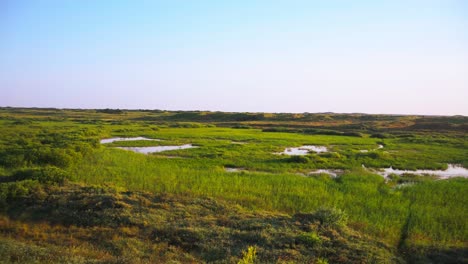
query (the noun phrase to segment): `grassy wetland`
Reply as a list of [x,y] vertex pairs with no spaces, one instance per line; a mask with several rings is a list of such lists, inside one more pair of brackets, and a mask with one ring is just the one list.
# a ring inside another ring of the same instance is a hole
[[[264,263],[468,263],[468,174],[468,117],[366,115],[362,114],[288,114],[156,111],[142,110],[81,110],[0,108],[0,259],[8,263]],[[441,180],[437,175],[410,173],[417,170],[445,170],[454,165],[460,173]],[[186,145],[191,147],[141,154],[125,148],[169,147]],[[288,155],[288,149],[312,146],[325,150],[320,152],[304,150],[302,155]],[[385,168],[410,171],[402,174],[380,175]],[[118,140],[107,143],[100,140],[116,138],[141,137],[136,140]]]

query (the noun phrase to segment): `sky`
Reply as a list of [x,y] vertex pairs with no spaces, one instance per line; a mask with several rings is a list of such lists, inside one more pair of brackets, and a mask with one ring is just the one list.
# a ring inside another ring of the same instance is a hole
[[151,1],[89,0],[0,0],[0,106],[29,107],[200,110],[243,112],[325,112],[352,113],[449,115],[468,115],[468,0],[398,0],[388,1],[360,0],[353,1],[273,0],[238,0],[234,1],[184,0]]

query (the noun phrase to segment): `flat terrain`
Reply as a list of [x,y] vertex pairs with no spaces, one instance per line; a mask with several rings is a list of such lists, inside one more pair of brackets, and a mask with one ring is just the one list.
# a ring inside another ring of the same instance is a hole
[[[166,262],[197,263],[202,262],[235,263],[254,257],[259,263],[468,263],[468,174],[468,117],[406,116],[322,113],[318,114],[190,112],[103,110],[80,110],[0,108],[0,258],[6,263],[87,263],[149,263]],[[436,172],[456,167],[456,174],[441,178]],[[140,137],[134,140],[101,141],[118,137],[125,138]],[[143,154],[131,150],[148,150],[152,153]],[[169,146],[186,149],[167,150]],[[165,151],[151,152],[164,146]],[[391,167],[392,174],[383,173]],[[416,170],[426,170],[423,175]]]

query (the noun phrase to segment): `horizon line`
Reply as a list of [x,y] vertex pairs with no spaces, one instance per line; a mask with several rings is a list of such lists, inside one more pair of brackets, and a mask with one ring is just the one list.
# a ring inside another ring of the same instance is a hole
[[67,107],[63,108],[59,107],[46,107],[24,106],[0,106],[0,109],[10,108],[17,109],[32,109],[55,110],[109,110],[132,111],[150,111],[173,112],[208,112],[235,113],[258,114],[310,114],[314,115],[321,114],[349,115],[370,115],[393,116],[411,116],[434,117],[468,117],[468,115],[458,114],[451,115],[437,114],[417,114],[407,113],[403,114],[389,113],[376,113],[354,112],[334,112],[330,111],[320,112],[275,112],[253,111],[233,111],[211,110],[196,110],[192,109],[188,110],[175,109],[175,110],[164,109],[160,109],[154,108],[155,109],[141,108],[111,108],[107,107],[103,108],[93,108]]

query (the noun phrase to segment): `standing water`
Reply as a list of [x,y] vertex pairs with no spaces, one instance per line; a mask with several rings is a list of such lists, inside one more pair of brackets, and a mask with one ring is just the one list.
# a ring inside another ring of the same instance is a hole
[[174,146],[160,146],[140,147],[118,147],[116,148],[133,151],[134,152],[146,154],[160,152],[174,150],[180,150],[184,149],[195,148],[192,144],[184,144],[186,145]]
[[442,179],[445,179],[453,177],[463,177],[468,178],[468,169],[465,168],[459,165],[448,164],[448,168],[445,170],[405,170],[393,169],[392,167],[388,168],[384,168],[383,170],[375,172],[381,175],[387,177],[392,174],[400,175],[405,174],[428,175],[434,175]]
[[112,138],[104,139],[100,140],[101,145],[102,144],[106,144],[118,141],[138,141],[142,140],[153,141],[160,141],[160,139],[152,139],[144,137],[128,137],[130,138],[114,137],[116,138]]
[[327,148],[323,146],[305,145],[300,147],[295,147],[287,148],[282,152],[281,152],[277,154],[295,155],[306,155],[310,152],[317,152],[315,153],[327,152],[328,150]]

